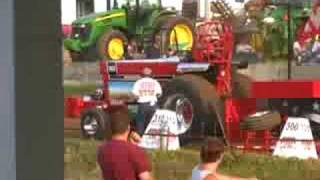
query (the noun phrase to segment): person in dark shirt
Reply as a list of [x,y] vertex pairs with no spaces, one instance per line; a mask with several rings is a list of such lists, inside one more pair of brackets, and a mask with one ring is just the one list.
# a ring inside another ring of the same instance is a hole
[[104,180],[152,180],[151,171],[151,166],[144,150],[139,147],[133,143],[129,142],[130,136],[130,120],[127,109],[121,108],[120,110],[111,113],[111,126],[112,136],[111,140],[105,142],[98,148],[97,157],[98,163],[101,169]]
[[160,34],[156,34],[154,38],[153,45],[149,48],[147,50],[145,53],[146,53],[146,58],[149,59],[156,59],[161,57],[160,47],[161,45],[161,38]]

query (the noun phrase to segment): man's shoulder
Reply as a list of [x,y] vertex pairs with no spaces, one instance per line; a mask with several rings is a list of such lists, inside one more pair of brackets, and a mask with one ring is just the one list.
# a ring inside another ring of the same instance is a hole
[[127,147],[135,151],[144,151],[143,148],[142,148],[139,146],[135,144],[128,142],[127,145]]
[[101,144],[98,149],[110,149],[108,148],[118,146],[121,147],[126,147],[130,144],[129,143],[115,140],[108,140],[110,141],[106,141]]

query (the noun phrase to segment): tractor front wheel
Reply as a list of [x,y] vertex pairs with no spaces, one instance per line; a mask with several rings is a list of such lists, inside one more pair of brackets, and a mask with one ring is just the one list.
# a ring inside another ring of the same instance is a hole
[[120,60],[124,58],[125,54],[125,47],[128,41],[126,35],[122,32],[118,30],[112,30],[104,33],[101,37],[98,43],[98,53],[101,59],[110,60]]
[[83,137],[86,138],[93,138],[98,140],[102,140],[111,136],[110,122],[110,118],[107,113],[100,109],[87,109],[82,112],[80,126],[81,124],[81,132]]

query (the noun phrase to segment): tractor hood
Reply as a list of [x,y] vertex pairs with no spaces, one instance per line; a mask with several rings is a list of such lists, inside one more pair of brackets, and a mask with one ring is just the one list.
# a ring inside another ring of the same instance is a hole
[[114,9],[116,10],[105,11],[107,12],[96,13],[88,14],[90,15],[83,16],[74,21],[73,24],[78,24],[76,25],[92,23],[94,21],[98,21],[115,17],[124,16],[125,11],[122,9]]

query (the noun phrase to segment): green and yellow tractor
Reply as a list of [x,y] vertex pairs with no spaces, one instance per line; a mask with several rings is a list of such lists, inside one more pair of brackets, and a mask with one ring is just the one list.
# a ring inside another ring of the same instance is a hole
[[69,51],[73,61],[94,61],[103,59],[108,60],[119,60],[123,59],[126,52],[126,46],[130,39],[134,39],[144,48],[150,45],[156,34],[161,32],[163,44],[162,51],[165,52],[167,48],[172,47],[181,51],[191,51],[194,40],[194,28],[191,20],[181,16],[172,7],[171,9],[162,7],[161,0],[114,0],[114,6],[111,10],[101,13],[92,14],[78,19],[72,23],[72,36],[64,40],[64,46]]

